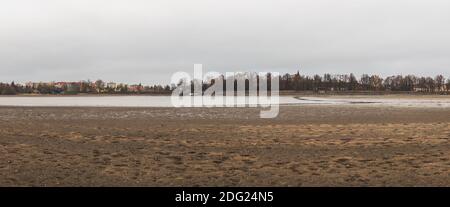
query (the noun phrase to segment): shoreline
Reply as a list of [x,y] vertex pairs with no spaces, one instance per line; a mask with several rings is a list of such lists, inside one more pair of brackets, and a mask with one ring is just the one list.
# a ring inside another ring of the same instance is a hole
[[[374,91],[356,91],[352,92],[346,91],[336,92],[327,92],[323,93],[311,91],[280,91],[279,94],[281,96],[347,96],[351,97],[360,96],[378,96],[382,97],[387,96],[421,96],[428,97],[432,96],[441,97],[450,97],[450,92],[446,91],[442,92],[427,93],[421,92],[404,92],[400,91],[396,92],[388,92],[382,91],[378,92]],[[164,92],[162,93],[146,93],[126,94],[92,94],[88,93],[72,94],[24,94],[4,95],[0,95],[0,97],[78,97],[115,96],[170,96],[173,94],[170,92]]]
[[30,107],[0,108],[0,151],[4,155],[0,162],[0,186],[449,186],[450,146],[448,141],[450,132],[450,109],[383,108],[375,107],[326,107],[317,106],[296,107],[282,106],[279,117],[269,120],[259,119],[259,109],[251,108],[83,108]]
[[[113,96],[104,95],[100,96],[0,96],[0,107],[91,107],[100,108],[104,107],[117,108],[156,108],[160,107],[165,108],[177,108],[172,103],[172,96],[125,96],[115,95]],[[420,96],[398,95],[344,95],[332,96],[328,95],[318,96],[301,96],[281,95],[272,102],[271,106],[277,105],[282,106],[295,106],[299,107],[311,105],[317,105],[332,106],[336,105],[356,107],[357,106],[384,107],[429,108],[450,108],[450,96]],[[218,108],[227,107],[235,107],[239,108],[252,107],[255,105],[249,106],[250,100],[247,96],[245,105],[236,105],[230,102],[224,106],[225,102],[210,105],[206,104],[199,108],[210,107]],[[185,97],[192,101],[202,97]],[[198,106],[191,105],[184,108],[196,107]],[[256,108],[265,108],[257,104]]]

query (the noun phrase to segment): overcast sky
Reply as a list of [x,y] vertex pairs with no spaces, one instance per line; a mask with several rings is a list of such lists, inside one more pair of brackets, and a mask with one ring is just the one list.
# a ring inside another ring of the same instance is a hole
[[364,73],[385,75],[400,74],[435,75],[440,73],[450,77],[450,0],[296,0],[291,1],[281,0],[120,0],[1,0],[0,5],[0,81],[41,81],[63,80],[72,81],[101,78],[108,81],[151,84],[156,83],[169,83],[171,75],[177,71],[192,72],[194,63],[201,63],[206,71],[267,71],[294,72],[299,69],[305,74],[342,73],[354,72],[357,76]]

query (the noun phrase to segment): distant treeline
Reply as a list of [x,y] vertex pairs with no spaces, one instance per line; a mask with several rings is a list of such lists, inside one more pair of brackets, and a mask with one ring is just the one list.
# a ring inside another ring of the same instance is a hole
[[[325,92],[349,92],[356,91],[397,92],[411,92],[434,93],[444,93],[448,94],[450,90],[450,79],[445,79],[443,75],[438,75],[435,77],[420,77],[413,75],[402,76],[402,75],[391,76],[384,78],[377,75],[371,75],[363,74],[359,79],[353,74],[333,75],[329,74],[309,76],[298,73],[290,74],[287,73],[279,77],[279,87],[280,91],[302,91]],[[247,76],[236,76],[234,82],[234,89],[237,90],[237,85],[239,78],[244,78],[245,80],[245,90],[249,90],[249,80],[245,78]],[[215,80],[213,79],[205,83],[203,81],[203,89],[209,88],[213,84]],[[229,77],[225,79],[222,75],[222,79],[225,85],[231,81]],[[272,74],[268,73],[266,79],[270,80]],[[256,74],[257,80],[261,79]],[[270,86],[270,81],[268,83]]]
[[[338,92],[369,91],[388,92],[392,91],[405,92],[442,93],[448,94],[450,90],[450,80],[441,75],[434,77],[421,77],[413,75],[402,76],[402,75],[391,76],[383,78],[377,75],[369,75],[365,74],[358,78],[354,74],[335,75],[327,74],[310,76],[302,75],[298,72],[294,74],[286,74],[279,76],[279,89],[282,91],[304,91],[325,92],[334,91]],[[76,94],[80,93],[95,94],[170,94],[175,87],[179,86],[183,83],[182,79],[177,85],[161,85],[145,86],[141,84],[136,84],[130,85],[110,82],[106,83],[101,80],[93,82],[89,81],[71,82],[66,82],[34,83],[30,82],[25,84],[5,83],[0,83],[0,94],[4,95],[27,94]],[[216,82],[219,78],[223,80],[224,87],[228,82],[233,81],[234,89],[237,90],[237,82],[245,82],[245,90],[249,90],[249,81],[246,75],[236,75],[233,79],[229,77],[224,78],[223,76],[209,79],[208,81],[193,81],[189,84],[183,84],[191,87],[193,93],[194,83],[200,82],[204,91]],[[268,80],[273,77],[270,73],[266,74]],[[254,72],[257,80],[261,79]],[[259,80],[256,84],[259,85]],[[269,80],[268,85],[271,84]]]
[[386,91],[429,92],[448,92],[450,89],[450,78],[446,80],[443,75],[438,75],[434,78],[430,77],[420,77],[413,75],[402,76],[402,75],[391,76],[384,78],[377,75],[370,75],[364,74],[358,79],[353,74],[345,75],[336,75],[326,74],[322,76],[317,75],[311,76],[313,77],[300,75],[298,71],[295,75],[287,74],[280,77],[280,90],[317,91]]
[[172,91],[171,87],[168,85],[164,86],[160,85],[145,86],[141,84],[136,84],[130,85],[119,83],[114,83],[112,82],[106,83],[101,80],[98,80],[94,82],[89,81],[69,82],[36,82],[38,83],[29,82],[25,84],[17,84],[13,82],[9,84],[5,83],[0,83],[0,94],[3,95],[28,94],[63,94],[67,95],[84,94],[166,94]]

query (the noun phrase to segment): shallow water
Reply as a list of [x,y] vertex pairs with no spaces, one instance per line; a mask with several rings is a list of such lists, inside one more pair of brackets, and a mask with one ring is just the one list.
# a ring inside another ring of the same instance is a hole
[[307,97],[298,97],[297,99],[304,101],[307,101],[315,103],[336,104],[340,105],[353,104],[367,105],[382,106],[387,106],[410,107],[450,107],[450,98],[373,98],[369,97],[365,98],[337,98]]
[[[101,107],[173,107],[171,100],[171,96],[70,96],[58,97],[50,96],[46,97],[40,96],[33,97],[7,96],[2,96],[0,99],[0,106],[46,106]],[[279,102],[280,105],[301,105],[305,104],[312,105],[317,105],[321,104],[330,105],[362,105],[412,107],[450,107],[450,98],[409,98],[405,99],[397,98],[359,98],[305,97],[281,96],[277,99],[273,99],[265,102],[258,102],[261,103],[275,103]],[[224,106],[234,106],[234,102],[229,102]],[[247,104],[250,103],[248,97],[245,100]],[[204,104],[207,106],[212,106],[215,104]],[[192,97],[186,97],[190,99]]]

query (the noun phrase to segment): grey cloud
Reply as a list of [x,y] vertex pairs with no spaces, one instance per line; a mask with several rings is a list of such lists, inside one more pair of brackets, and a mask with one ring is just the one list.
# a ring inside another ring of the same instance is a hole
[[114,81],[151,83],[168,83],[173,72],[182,70],[192,72],[194,63],[203,63],[205,69],[222,72],[243,70],[293,72],[299,69],[306,74],[339,73],[375,73],[383,75],[402,74],[435,75],[440,73],[450,77],[450,12],[450,2],[435,0],[399,0],[395,1],[381,0],[347,0],[339,1],[329,0],[289,1],[285,0],[211,1],[204,0],[184,1],[167,1],[157,0],[147,1],[91,0],[70,1],[44,0],[38,2],[31,0],[8,0],[1,3],[0,12],[0,81],[76,80],[101,78]]

